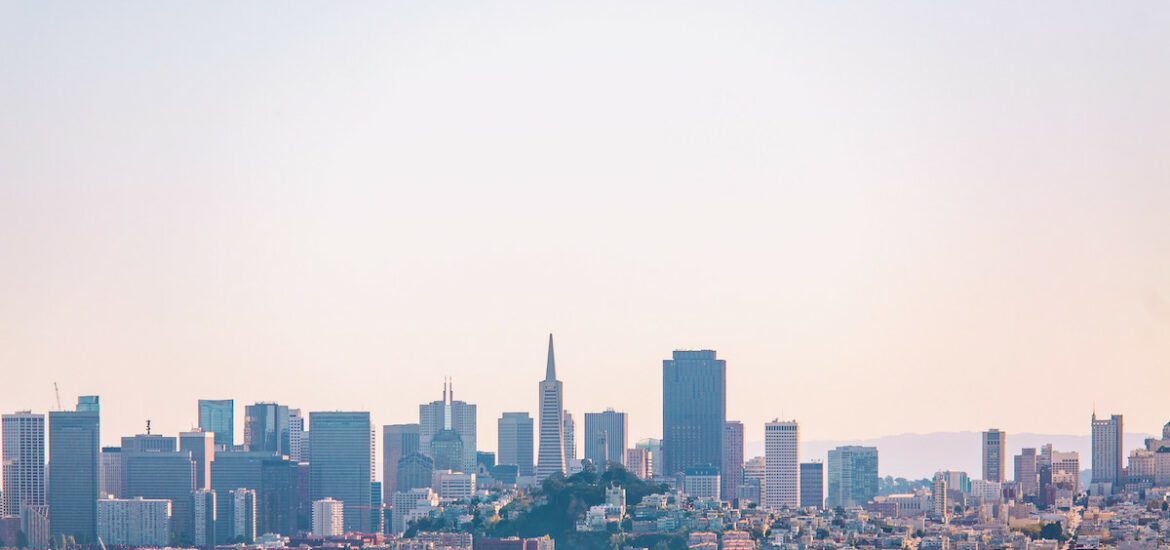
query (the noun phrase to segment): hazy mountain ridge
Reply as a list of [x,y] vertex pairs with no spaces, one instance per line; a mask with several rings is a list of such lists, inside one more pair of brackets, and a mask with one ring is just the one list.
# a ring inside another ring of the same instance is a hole
[[[974,480],[981,477],[981,432],[964,431],[960,432],[937,432],[922,434],[908,433],[861,440],[817,440],[801,441],[800,461],[826,460],[828,450],[844,445],[876,446],[879,451],[879,475],[910,478],[914,479],[928,477],[938,470],[959,470],[968,472]],[[1006,466],[1009,479],[1014,469],[1012,457],[1025,447],[1039,448],[1044,444],[1051,442],[1058,451],[1078,451],[1083,471],[1091,467],[1091,443],[1089,435],[1008,433],[1006,438],[1008,451]],[[1153,435],[1140,433],[1125,433],[1125,452],[1143,445],[1144,439]],[[764,455],[764,441],[753,441],[745,443],[745,458]]]

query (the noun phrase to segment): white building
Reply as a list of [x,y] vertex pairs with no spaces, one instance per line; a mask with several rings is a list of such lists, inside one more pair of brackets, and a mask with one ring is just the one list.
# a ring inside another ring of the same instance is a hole
[[410,522],[425,516],[440,504],[438,495],[429,488],[417,488],[406,492],[396,492],[392,498],[392,531],[396,534],[402,534]]
[[2,465],[3,492],[0,496],[0,516],[18,516],[25,506],[40,506],[46,504],[45,416],[27,411],[14,413],[2,415]]
[[776,509],[785,507],[794,508],[799,507],[800,502],[799,481],[799,429],[796,421],[781,421],[775,420],[765,425],[765,466],[766,470],[762,501],[765,508]]
[[472,497],[476,490],[476,473],[453,472],[449,470],[437,470],[432,473],[432,487],[437,490],[439,497],[443,499],[467,499]]
[[201,489],[194,492],[193,497],[193,509],[192,541],[196,547],[205,547],[215,545],[216,511],[216,492],[208,489]]
[[970,495],[976,498],[981,498],[988,501],[999,501],[1002,497],[1002,484],[998,482],[985,480],[972,480]]
[[163,499],[104,499],[98,501],[97,534],[107,545],[152,546],[159,547],[168,545],[170,541],[171,519],[171,501]]
[[344,534],[344,503],[330,498],[313,501],[312,510],[312,535],[319,537],[329,537],[340,536]]
[[684,493],[697,499],[718,501],[720,497],[721,477],[718,468],[708,465],[689,467],[684,473]]
[[309,441],[309,433],[304,429],[305,421],[300,409],[289,409],[289,460],[296,462],[304,462],[308,461],[309,455],[308,449]]

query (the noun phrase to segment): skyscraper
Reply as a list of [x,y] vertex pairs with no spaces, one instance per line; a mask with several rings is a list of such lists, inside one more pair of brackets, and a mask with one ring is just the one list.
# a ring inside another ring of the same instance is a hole
[[49,508],[50,533],[52,537],[70,536],[80,543],[96,541],[98,491],[99,487],[100,415],[97,396],[80,396],[76,411],[53,411],[49,413],[49,457],[47,497]]
[[504,412],[498,421],[498,465],[515,465],[519,476],[534,476],[533,452],[534,432],[534,421],[527,412]]
[[570,412],[566,410],[562,412],[563,420],[563,451],[566,463],[577,459],[575,440],[575,422]]
[[111,495],[115,498],[124,498],[123,485],[122,466],[121,447],[102,447],[100,452],[99,473],[99,494],[103,496]]
[[781,421],[777,419],[765,424],[765,453],[766,475],[763,491],[763,504],[768,509],[793,508],[800,506],[799,429],[796,421]]
[[878,451],[876,447],[854,446],[840,446],[828,452],[828,476],[825,506],[829,508],[863,506],[878,493]]
[[717,359],[715,350],[674,351],[671,359],[663,361],[663,460],[664,474],[674,476],[695,465],[710,464],[722,470],[722,451],[723,431],[726,420],[725,361]]
[[744,434],[742,421],[728,421],[724,423],[723,440],[723,469],[724,473],[722,477],[721,500],[732,502],[737,498],[738,488],[741,484],[744,461]]
[[315,501],[329,497],[342,501],[345,505],[345,531],[371,532],[370,517],[368,507],[371,500],[371,483],[373,479],[373,444],[369,412],[310,412],[310,445],[311,499]]
[[398,491],[397,483],[398,463],[405,456],[419,452],[419,424],[395,424],[383,426],[383,499],[384,503],[390,503],[394,492]]
[[192,544],[197,547],[204,548],[215,546],[216,503],[216,492],[209,489],[198,489],[193,495],[192,518]]
[[1014,457],[1014,481],[1018,484],[1021,494],[1025,496],[1031,496],[1036,494],[1038,487],[1037,456],[1035,448],[1023,448],[1020,454]]
[[198,426],[204,431],[214,433],[214,442],[222,449],[230,449],[234,444],[234,401],[230,399],[222,400],[202,400],[198,400]]
[[246,449],[255,452],[265,452],[277,455],[288,455],[290,450],[289,411],[287,406],[270,403],[258,403],[253,405],[249,405],[245,407],[244,444]]
[[195,465],[195,489],[206,489],[210,488],[211,465],[214,460],[215,450],[214,433],[198,430],[189,432],[181,432],[179,436],[179,450],[190,452]]
[[824,480],[823,463],[819,461],[815,461],[800,464],[800,508],[808,507],[823,508],[824,500]]
[[1123,432],[1123,415],[1113,415],[1108,419],[1098,419],[1094,412],[1091,421],[1092,483],[1108,483],[1119,484],[1123,479],[1123,459],[1124,455]]
[[218,452],[212,466],[211,488],[216,492],[217,517],[222,519],[217,525],[217,541],[226,541],[234,538],[228,526],[233,515],[231,491],[241,488],[255,490],[257,511],[255,521],[257,530],[263,533],[293,534],[307,526],[309,519],[309,478],[303,472],[308,470],[308,465],[293,462],[289,459],[262,452]]
[[303,417],[300,409],[289,409],[289,446],[288,455],[291,460],[297,462],[308,461],[308,433],[305,429],[305,418]]
[[170,500],[172,516],[170,525],[175,541],[184,544],[190,544],[193,540],[192,517],[192,494],[195,489],[196,467],[190,451],[175,451],[151,451],[128,453],[124,458],[124,476],[126,480],[124,491],[128,499],[138,498]]
[[627,446],[627,414],[623,412],[616,412],[612,408],[600,413],[585,413],[584,440],[586,445],[584,457],[592,461],[598,468],[599,472],[604,470],[608,462],[614,462],[625,465],[625,450]]
[[[419,443],[421,452],[436,460],[436,468],[443,469],[449,468],[457,471],[474,472],[476,468],[477,436],[477,416],[476,405],[453,399],[453,382],[447,378],[444,382],[443,400],[420,405],[419,412]],[[460,455],[459,461],[455,465],[448,464],[448,460],[435,455],[433,440],[445,429],[450,431],[441,438],[440,447],[448,451],[454,450],[457,438]]]
[[651,477],[659,477],[664,475],[662,463],[662,443],[661,439],[653,438],[646,438],[638,441],[634,446],[637,448],[645,449],[649,454],[651,473]]
[[1002,483],[1006,480],[1006,434],[996,428],[983,432],[982,441],[983,480]]
[[550,335],[545,379],[539,383],[539,439],[536,472],[537,479],[541,480],[555,474],[564,474],[566,466],[564,431],[563,385],[556,377],[552,335]]
[[22,411],[0,417],[0,431],[2,431],[2,468],[3,492],[0,496],[0,516],[19,516],[24,506],[40,506],[45,504],[45,415]]

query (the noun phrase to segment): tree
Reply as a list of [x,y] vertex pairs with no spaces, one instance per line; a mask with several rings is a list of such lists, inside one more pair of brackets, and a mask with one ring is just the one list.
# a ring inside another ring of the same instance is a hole
[[1058,522],[1050,522],[1041,525],[1039,534],[1040,538],[1062,542],[1066,539],[1061,524]]

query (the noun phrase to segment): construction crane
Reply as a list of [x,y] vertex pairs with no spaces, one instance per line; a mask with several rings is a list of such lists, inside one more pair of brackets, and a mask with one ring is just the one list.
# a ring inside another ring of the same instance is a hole
[[53,383],[56,400],[57,410],[60,411],[64,411],[61,403],[58,385],[56,382]]

